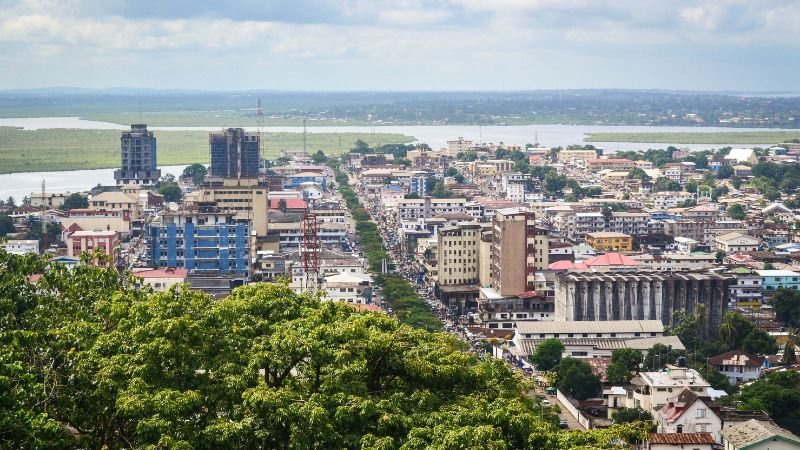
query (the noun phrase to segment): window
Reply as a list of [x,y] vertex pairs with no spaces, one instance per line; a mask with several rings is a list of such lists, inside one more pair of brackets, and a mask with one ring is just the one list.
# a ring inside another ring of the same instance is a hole
[[683,433],[683,425],[677,425],[676,430],[677,433]]
[[699,418],[705,418],[706,416],[706,409],[704,408],[698,408],[696,412],[696,417]]

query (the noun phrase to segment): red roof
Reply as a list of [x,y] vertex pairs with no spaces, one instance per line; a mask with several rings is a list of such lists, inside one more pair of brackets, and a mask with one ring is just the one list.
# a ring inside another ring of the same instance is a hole
[[288,199],[270,198],[270,209],[279,209],[279,204],[280,200],[285,200],[287,209],[305,209],[307,206],[306,201],[302,199],[292,198]]
[[584,264],[588,267],[597,266],[639,266],[639,262],[631,258],[619,253],[607,253],[589,260]]
[[652,444],[707,444],[714,445],[715,441],[711,434],[707,432],[703,432],[699,433],[652,433],[649,437],[649,442]]
[[582,263],[575,263],[571,261],[567,260],[563,260],[552,263],[548,267],[549,270],[562,270],[581,269],[585,269],[587,268],[586,264]]
[[160,268],[158,269],[154,269],[146,270],[134,273],[134,275],[143,278],[180,278],[185,279],[188,275],[188,270],[184,268]]

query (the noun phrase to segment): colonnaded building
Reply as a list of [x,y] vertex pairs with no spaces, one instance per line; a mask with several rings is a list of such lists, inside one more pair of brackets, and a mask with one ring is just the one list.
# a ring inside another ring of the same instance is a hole
[[728,289],[731,279],[714,273],[683,272],[679,273],[649,272],[625,273],[558,273],[555,284],[555,321],[660,320],[667,326],[674,325],[674,314],[681,310],[701,315],[700,334],[707,336],[714,336],[728,305]]

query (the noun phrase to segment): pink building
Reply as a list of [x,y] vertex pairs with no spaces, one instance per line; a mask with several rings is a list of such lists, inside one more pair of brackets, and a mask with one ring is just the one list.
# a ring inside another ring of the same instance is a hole
[[92,252],[98,248],[104,255],[112,256],[120,244],[118,232],[113,231],[75,231],[67,237],[68,256],[73,257],[77,257],[84,252]]

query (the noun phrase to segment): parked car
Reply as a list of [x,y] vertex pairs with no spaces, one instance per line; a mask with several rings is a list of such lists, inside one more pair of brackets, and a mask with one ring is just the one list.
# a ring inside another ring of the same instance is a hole
[[569,428],[568,427],[568,423],[567,421],[562,419],[559,424],[559,427],[563,429]]

